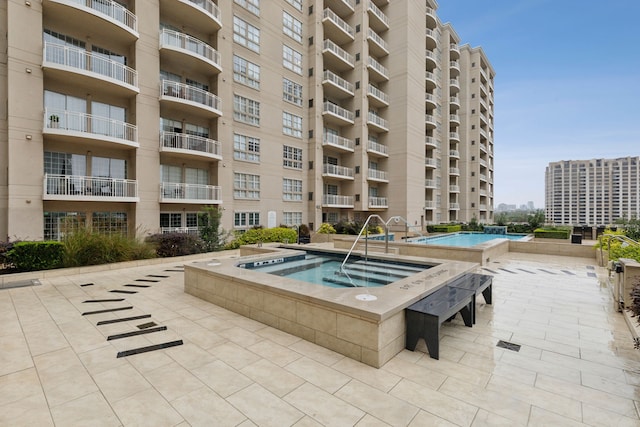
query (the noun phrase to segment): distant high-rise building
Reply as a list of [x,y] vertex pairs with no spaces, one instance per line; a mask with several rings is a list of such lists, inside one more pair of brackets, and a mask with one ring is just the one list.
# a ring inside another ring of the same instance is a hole
[[605,225],[610,224],[621,218],[627,219],[640,216],[640,157],[626,157],[614,159],[599,159],[551,162],[546,169],[545,180],[546,220],[555,224],[578,225],[582,224],[593,225]]
[[323,222],[363,219],[374,212],[384,217],[399,215],[414,224],[493,219],[494,97],[494,71],[483,49],[462,45],[452,25],[439,21],[436,0],[234,0],[111,0],[89,1],[51,0],[34,1],[11,0],[0,3],[0,67],[0,239],[59,239],[66,227],[89,226],[96,230],[147,233],[171,231],[197,232],[198,214],[207,204],[223,208],[222,226],[233,231],[262,226],[309,224],[314,230]]

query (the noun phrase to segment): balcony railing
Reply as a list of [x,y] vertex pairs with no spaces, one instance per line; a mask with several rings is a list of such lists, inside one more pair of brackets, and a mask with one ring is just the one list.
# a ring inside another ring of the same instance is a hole
[[354,200],[353,196],[333,195],[323,194],[322,199],[322,205],[325,206],[348,207],[354,207]]
[[430,179],[425,179],[425,187],[430,188],[437,188],[437,185],[436,180]]
[[426,114],[425,117],[425,122],[429,124],[436,125],[436,121],[434,116],[430,114]]
[[323,12],[323,19],[327,19],[334,23],[338,27],[340,28],[353,39],[355,34],[355,33],[352,27],[342,19],[334,12],[330,8],[325,8]]
[[451,96],[450,99],[450,103],[455,104],[460,104],[460,98],[456,96]]
[[389,51],[387,42],[380,37],[377,33],[370,28],[368,30],[368,38],[370,39],[381,48],[384,52],[388,54]]
[[387,28],[389,28],[389,20],[387,16],[372,2],[374,1],[369,0],[368,6],[368,10],[372,12],[386,27]]
[[425,166],[433,167],[437,167],[437,160],[432,158],[426,158],[425,161]]
[[160,41],[161,47],[170,47],[179,49],[198,56],[211,63],[216,67],[220,69],[221,68],[220,55],[215,49],[198,39],[189,35],[165,28],[161,30]]
[[180,233],[198,235],[199,233],[199,228],[197,227],[161,227],[161,230],[160,230],[162,234],[171,233]]
[[459,52],[459,48],[458,44],[452,43],[450,45],[450,51],[457,52]]
[[353,94],[353,84],[346,80],[329,70],[325,70],[323,74],[323,80],[328,81],[339,87],[344,90],[352,94]]
[[459,193],[460,191],[460,186],[458,185],[450,185],[449,187],[449,191]]
[[434,137],[430,136],[426,136],[425,139],[425,144],[428,145],[432,146],[435,148],[439,148],[440,146],[439,142]]
[[202,105],[203,106],[213,110],[220,111],[221,109],[221,101],[219,97],[211,93],[197,87],[181,83],[168,80],[162,80],[162,92],[164,96],[176,98]]
[[192,4],[202,9],[209,15],[214,19],[219,22],[221,22],[221,14],[219,9],[217,5],[213,1],[209,0],[186,0],[187,2]]
[[220,201],[221,190],[219,186],[196,184],[163,182],[160,185],[160,193],[161,201],[166,202],[174,201],[181,202],[191,202],[214,203]]
[[459,210],[460,208],[460,204],[458,203],[450,203],[449,205],[449,209],[452,210]]
[[386,130],[388,130],[388,124],[387,120],[379,116],[376,113],[370,112],[368,114],[368,122],[373,124],[380,128],[382,128]]
[[454,114],[450,114],[449,118],[450,122],[460,122],[460,118],[459,115]]
[[449,138],[455,140],[460,140],[460,134],[457,132],[450,132],[449,134]]
[[450,61],[450,64],[449,64],[451,68],[455,68],[458,69],[460,68],[460,64],[459,61]]
[[137,32],[137,17],[125,7],[116,1],[110,0],[65,0],[68,2],[91,9],[107,16],[111,19],[127,27],[136,32]]
[[459,158],[460,156],[460,152],[457,150],[450,150],[449,152],[449,156]]
[[385,104],[389,104],[389,96],[384,92],[369,83],[368,86],[368,93],[378,99]]
[[388,173],[385,171],[374,169],[368,169],[368,178],[374,180],[384,181],[388,181]]
[[425,206],[424,204],[425,209],[434,209],[436,205],[435,202],[436,201],[429,200],[425,200]]
[[458,79],[457,78],[455,79],[450,79],[450,85],[455,87],[459,87],[460,84]]
[[368,143],[367,150],[371,152],[377,153],[386,156],[388,156],[388,149],[385,145],[369,140]]
[[435,104],[436,102],[435,95],[429,93],[425,93],[425,101],[428,102]]
[[44,42],[43,52],[43,56],[45,64],[56,64],[74,69],[88,72],[92,74],[97,74],[99,78],[104,77],[137,88],[138,83],[137,78],[137,71],[118,62],[93,53],[80,48],[48,42]]
[[460,175],[460,169],[455,167],[450,167],[449,169],[449,173],[453,175]]
[[385,78],[388,79],[389,73],[386,67],[385,67],[372,57],[368,57],[368,63],[369,67],[373,68],[376,72]]
[[328,175],[343,177],[352,179],[354,176],[354,169],[352,168],[330,164],[323,164],[323,174]]
[[323,137],[323,145],[328,145],[340,148],[346,150],[350,151],[354,151],[354,141],[350,139],[333,134],[325,133]]
[[323,49],[331,52],[353,67],[354,61],[354,57],[336,44],[332,40],[326,39],[323,43]]
[[136,180],[121,179],[100,177],[56,174],[45,174],[44,179],[44,193],[47,199],[59,199],[97,197],[103,198],[134,199],[138,197],[138,186]]
[[324,102],[323,107],[323,111],[333,114],[351,122],[353,122],[354,118],[354,113],[339,106],[330,102]]
[[218,141],[200,136],[181,133],[163,131],[160,136],[161,148],[163,149],[178,150],[183,150],[191,152],[206,154],[217,157],[221,157],[221,145]]
[[44,126],[45,130],[54,131],[64,131],[85,133],[104,136],[125,141],[131,145],[137,145],[137,127],[131,124],[106,117],[92,115],[90,114],[65,110],[59,110],[47,108],[44,113]]
[[430,80],[434,82],[436,81],[436,77],[434,73],[429,71],[426,71],[425,74],[425,78],[426,80]]
[[437,41],[438,37],[440,36],[440,34],[437,30],[433,30],[428,28],[426,30],[426,35],[432,38]]
[[369,197],[368,206],[371,208],[384,208],[388,207],[388,199],[385,197],[377,197],[371,196]]

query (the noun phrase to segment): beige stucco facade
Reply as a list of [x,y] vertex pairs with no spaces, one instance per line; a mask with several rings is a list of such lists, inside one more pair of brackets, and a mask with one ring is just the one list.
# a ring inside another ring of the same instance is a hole
[[276,1],[144,0],[80,2],[73,0],[9,0],[0,4],[0,21],[7,31],[0,39],[0,240],[59,238],[69,225],[86,224],[98,229],[119,229],[141,234],[172,230],[195,231],[197,213],[207,204],[223,208],[222,223],[226,230],[305,223],[315,229],[322,223],[365,218],[373,212],[384,218],[400,215],[412,225],[472,220],[489,223],[493,221],[493,69],[482,49],[462,45],[452,25],[440,22],[435,1],[389,0],[286,0]]

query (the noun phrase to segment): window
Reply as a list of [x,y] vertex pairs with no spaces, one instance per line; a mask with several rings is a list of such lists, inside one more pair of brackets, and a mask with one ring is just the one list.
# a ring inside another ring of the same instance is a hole
[[286,12],[283,12],[283,31],[284,33],[298,42],[302,43],[302,22],[296,19],[292,16]]
[[260,124],[260,103],[256,101],[238,95],[234,95],[234,120],[257,126],[261,125]]
[[294,179],[283,178],[283,201],[302,201],[302,180]]
[[283,47],[283,66],[288,69],[289,69],[298,74],[302,75],[302,54],[289,47],[285,45]]
[[86,226],[86,214],[83,212],[47,212],[45,211],[43,215],[44,229],[44,239],[57,241],[62,239],[66,233],[80,229],[84,229]]
[[303,95],[302,93],[303,89],[302,85],[296,83],[284,78],[283,81],[283,99],[288,102],[292,103],[299,106],[302,106],[302,99]]
[[260,199],[260,176],[256,175],[240,173],[234,173],[234,198],[241,199]]
[[256,52],[259,52],[260,38],[260,30],[257,28],[249,24],[245,21],[235,16],[234,15],[233,24],[233,28],[234,34],[233,38],[235,42]]
[[297,116],[283,111],[283,134],[291,136],[298,138],[302,138],[302,117]]
[[235,3],[238,4],[257,16],[259,16],[260,8],[260,0],[234,0]]
[[92,230],[99,233],[106,234],[116,234],[127,235],[128,229],[127,213],[123,212],[94,212],[92,215]]
[[234,228],[248,228],[260,225],[260,216],[259,212],[235,212],[234,217]]
[[283,166],[285,167],[297,169],[302,169],[302,150],[303,149],[284,145],[283,148]]
[[294,226],[301,225],[302,223],[302,212],[283,212],[283,223],[288,226]]
[[247,161],[258,162],[260,161],[260,139],[243,135],[238,134],[234,134],[234,159]]
[[304,0],[285,0],[294,7],[301,12],[302,12],[302,1]]
[[234,65],[234,72],[233,77],[235,81],[258,90],[260,87],[260,66],[238,56],[234,55],[233,59]]

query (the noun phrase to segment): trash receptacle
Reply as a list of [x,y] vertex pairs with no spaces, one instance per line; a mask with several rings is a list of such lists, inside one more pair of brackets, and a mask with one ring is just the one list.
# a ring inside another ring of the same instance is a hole
[[576,234],[572,234],[571,237],[571,243],[574,244],[581,244],[582,242],[582,235]]

